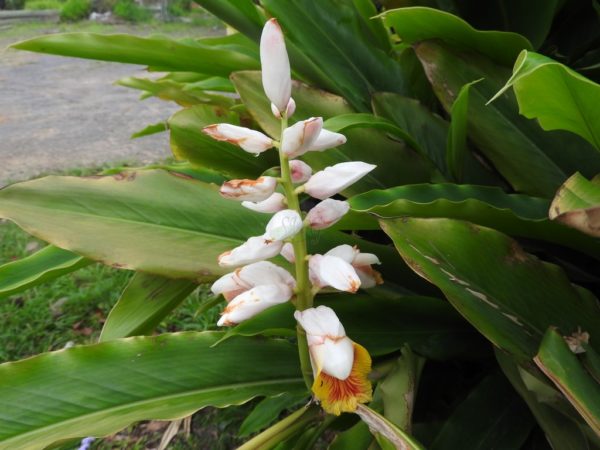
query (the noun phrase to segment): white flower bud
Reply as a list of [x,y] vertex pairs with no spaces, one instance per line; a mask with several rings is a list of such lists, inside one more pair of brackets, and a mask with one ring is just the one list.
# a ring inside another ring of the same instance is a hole
[[321,202],[311,209],[307,215],[306,219],[310,227],[318,230],[328,228],[340,220],[349,210],[350,206],[348,202],[330,199],[326,199]]
[[361,281],[361,286],[363,289],[367,289],[383,283],[381,276],[378,272],[371,267],[372,264],[380,264],[379,258],[375,255],[370,253],[362,253],[355,247],[345,244],[343,244],[332,249],[326,253],[326,255],[335,256],[340,258],[352,265]]
[[336,164],[316,173],[308,180],[304,186],[305,192],[311,196],[322,200],[338,193],[354,183],[371,171],[377,166],[359,161],[355,162],[348,162]]
[[228,326],[237,324],[254,316],[270,307],[287,301],[292,297],[293,293],[292,289],[287,284],[268,284],[257,286],[235,297],[225,308],[217,324],[220,326]]
[[347,140],[345,136],[339,133],[332,132],[326,129],[322,129],[319,135],[307,151],[323,151],[330,148],[336,147],[340,145],[345,144]]
[[321,117],[313,118],[315,117],[302,121],[300,121],[285,129],[283,133],[281,151],[289,158],[295,158],[307,152],[310,147],[314,143],[321,131],[323,121]]
[[289,161],[290,166],[291,178],[293,183],[303,183],[307,181],[311,177],[312,173],[312,169],[309,165],[302,161],[297,159]]
[[218,141],[225,141],[238,146],[249,153],[258,154],[273,147],[273,140],[259,131],[224,123],[222,124],[214,124],[203,128],[203,132]]
[[222,267],[234,267],[252,263],[258,261],[271,258],[279,254],[283,245],[282,241],[275,241],[268,239],[263,236],[250,237],[246,242],[230,251],[225,252],[218,257],[218,264]]
[[282,193],[275,192],[269,197],[261,202],[257,202],[243,201],[241,205],[256,212],[267,213],[274,213],[282,210],[286,208],[286,202],[285,197]]
[[328,255],[312,255],[309,260],[309,276],[312,284],[316,287],[320,288],[330,286],[338,290],[353,293],[357,291],[361,285],[360,279],[354,268],[347,262],[343,259],[336,256]]
[[295,254],[294,249],[292,244],[288,242],[284,244],[280,253],[287,261],[291,263],[295,263]]
[[286,210],[280,211],[273,216],[267,225],[266,228],[265,238],[276,241],[281,241],[292,237],[302,229],[303,223],[299,213],[293,210],[288,209]]
[[278,111],[285,111],[288,106],[291,94],[291,71],[283,34],[277,20],[273,18],[266,22],[262,32],[260,43],[260,56],[262,72],[262,80],[264,91],[269,100],[274,104]]
[[220,191],[221,195],[228,199],[243,201],[260,202],[267,199],[273,194],[277,184],[276,178],[267,176],[263,176],[255,180],[246,179],[236,180],[231,180],[226,182],[221,186]]

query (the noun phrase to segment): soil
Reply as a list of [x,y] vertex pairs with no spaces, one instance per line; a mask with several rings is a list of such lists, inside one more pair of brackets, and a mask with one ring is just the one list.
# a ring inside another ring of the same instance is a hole
[[128,76],[148,76],[144,67],[124,64],[86,60],[19,51],[3,48],[21,39],[0,38],[0,185],[66,169],[85,167],[96,167],[113,162],[140,164],[171,157],[167,132],[131,140],[130,135],[150,124],[165,120],[181,107],[175,104],[151,98],[139,102],[140,91],[113,85],[116,80]]

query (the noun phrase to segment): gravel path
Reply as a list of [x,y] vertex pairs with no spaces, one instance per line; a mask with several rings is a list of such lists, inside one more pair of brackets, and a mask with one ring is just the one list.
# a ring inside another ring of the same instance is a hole
[[0,186],[10,182],[30,178],[47,172],[78,167],[98,166],[108,162],[146,163],[170,156],[167,132],[131,140],[130,135],[149,124],[164,120],[180,108],[178,105],[152,98],[139,102],[139,91],[113,85],[114,81],[126,76],[144,76],[144,67],[69,58],[3,49],[13,41],[0,40]]

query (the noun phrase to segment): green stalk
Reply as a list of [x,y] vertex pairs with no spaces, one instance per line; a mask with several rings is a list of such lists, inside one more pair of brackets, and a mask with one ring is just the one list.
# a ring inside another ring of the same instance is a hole
[[[304,227],[293,237],[292,242],[295,256],[296,288],[296,309],[301,311],[311,307],[313,303],[313,297],[309,278],[306,243],[306,231]],[[280,148],[279,152],[281,171],[281,183],[284,189],[288,208],[296,211],[301,214],[300,206],[298,196],[294,191],[288,157],[280,150],[283,146],[283,133],[288,125],[288,118],[284,112],[281,121]],[[312,372],[308,346],[305,333],[301,326],[297,324],[297,336],[300,362],[303,377],[307,387],[310,392],[312,385]]]

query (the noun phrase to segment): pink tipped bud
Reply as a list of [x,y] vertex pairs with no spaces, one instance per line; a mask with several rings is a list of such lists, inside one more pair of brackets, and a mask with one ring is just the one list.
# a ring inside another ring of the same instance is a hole
[[316,173],[310,178],[304,186],[305,192],[311,196],[322,200],[332,196],[342,191],[357,181],[375,168],[375,165],[357,161],[358,162],[347,162],[334,165]]
[[254,180],[247,179],[235,180],[231,180],[226,182],[221,186],[220,191],[221,195],[226,198],[239,201],[262,202],[272,195],[277,185],[277,180],[273,177],[264,176]]
[[300,160],[291,160],[289,163],[290,167],[292,182],[295,183],[303,183],[307,181],[311,177],[312,173],[312,168],[307,164]]
[[317,138],[321,131],[323,121],[321,117],[314,118],[314,117],[303,121],[299,121],[290,127],[286,128],[283,133],[281,151],[289,158],[294,158],[306,153]]
[[218,257],[218,264],[222,267],[234,267],[248,264],[271,258],[279,254],[283,245],[282,241],[274,241],[267,239],[264,236],[250,237],[246,242],[230,251],[225,252]]
[[274,213],[282,210],[286,208],[286,202],[285,197],[283,194],[275,192],[271,196],[264,200],[260,202],[243,201],[241,205],[256,212],[267,213]]
[[258,131],[243,127],[236,126],[223,123],[225,124],[214,124],[203,128],[203,132],[214,139],[220,141],[225,141],[238,146],[249,153],[258,154],[273,147],[273,142],[271,138]]
[[287,301],[292,297],[293,293],[292,289],[287,284],[268,284],[257,286],[237,296],[227,305],[218,322],[218,326],[229,326],[234,325],[251,318],[270,307]]
[[318,230],[328,228],[337,222],[348,212],[350,207],[348,203],[349,202],[330,199],[325,199],[310,210],[306,218],[310,227]]
[[293,98],[290,98],[286,110],[286,115],[288,118],[292,116],[294,113],[296,109],[296,104]]
[[292,244],[288,242],[284,244],[280,253],[287,261],[291,263],[295,263],[295,254],[294,249]]
[[322,129],[319,135],[307,151],[323,151],[330,148],[336,147],[345,143],[347,140],[345,136],[339,133],[332,132],[326,129]]
[[293,210],[288,209],[279,212],[274,215],[266,226],[266,230],[265,237],[270,240],[281,241],[292,237],[302,229],[303,223],[299,213]]
[[263,29],[260,42],[260,56],[262,71],[262,81],[264,90],[266,95],[275,106],[279,112],[286,110],[291,96],[291,71],[283,34],[277,20],[273,18],[266,23]]

